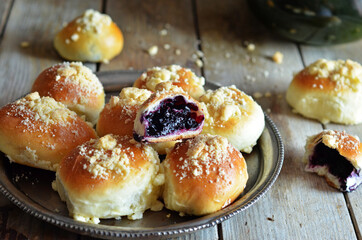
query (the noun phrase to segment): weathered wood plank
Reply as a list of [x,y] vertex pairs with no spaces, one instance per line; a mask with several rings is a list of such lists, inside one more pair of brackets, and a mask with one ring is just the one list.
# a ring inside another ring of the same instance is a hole
[[[197,50],[198,43],[195,31],[191,0],[183,1],[171,1],[167,0],[151,1],[147,1],[137,0],[133,1],[121,0],[108,0],[107,3],[106,11],[123,31],[124,35],[124,48],[121,54],[107,64],[101,64],[101,71],[110,70],[131,69],[142,70],[146,68],[163,65],[177,64],[199,70],[195,65],[191,55]],[[151,56],[146,51],[153,46],[158,46],[158,52],[156,56]],[[164,49],[165,44],[169,45],[170,49]],[[178,49],[180,53],[175,53]]]
[[[262,105],[264,111],[270,109],[270,115],[277,125],[284,140],[285,146],[285,162],[281,173],[275,184],[265,197],[250,208],[222,224],[222,230],[224,239],[339,239],[351,239],[356,238],[343,195],[336,191],[330,191],[329,187],[320,183],[318,177],[304,172],[304,166],[301,161],[303,156],[306,137],[322,130],[322,126],[317,122],[305,119],[292,113],[284,98],[285,92],[292,78],[293,73],[303,68],[301,58],[295,45],[270,35],[266,29],[250,14],[245,1],[225,1],[221,2],[197,1],[202,45],[206,57],[205,72],[207,80],[225,85],[235,84],[249,94],[257,92],[265,93],[270,92],[271,97],[263,97],[256,100]],[[275,51],[281,51],[284,55],[284,60],[282,64],[278,65],[270,60]],[[248,52],[242,45],[243,41],[253,42],[257,48],[252,52]]]
[[[301,47],[303,57],[306,64],[310,64],[318,59],[323,58],[332,60],[343,59],[343,60],[350,59],[362,63],[362,57],[360,53],[359,49],[362,49],[362,40],[360,40],[355,42],[326,47],[322,47],[304,46]],[[347,201],[351,202],[350,203],[351,211],[351,216],[355,221],[355,229],[357,233],[358,238],[362,239],[361,231],[362,229],[362,205],[360,200],[362,196],[362,189],[360,188],[354,192],[346,194]],[[341,131],[344,130],[348,133],[354,135],[359,136],[360,139],[362,139],[362,124],[355,125],[349,126],[338,124],[327,124],[325,129],[333,129]]]
[[0,2],[0,36],[2,35],[4,27],[6,23],[6,21],[10,11],[11,5],[13,1],[14,0],[4,0]]
[[[82,1],[54,1],[40,0],[34,1],[16,0],[13,5],[0,46],[0,106],[1,106],[21,96],[29,91],[31,85],[38,74],[44,69],[55,63],[64,61],[57,54],[54,49],[52,43],[55,33],[61,29],[64,22],[68,22],[88,8],[101,9],[102,0]],[[25,239],[25,237],[31,239],[76,239],[77,235],[54,227],[24,213],[16,208],[16,210],[7,212],[7,216],[4,220],[5,228],[1,228],[1,239]],[[21,43],[25,41],[29,43],[29,47],[22,48]],[[95,70],[95,64],[88,65]],[[0,4],[9,3],[8,0]]]

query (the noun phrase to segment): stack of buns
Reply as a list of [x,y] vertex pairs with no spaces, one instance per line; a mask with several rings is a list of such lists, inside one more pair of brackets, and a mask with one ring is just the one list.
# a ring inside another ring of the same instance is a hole
[[[147,209],[157,211],[162,209],[164,203],[166,208],[185,214],[202,215],[218,211],[233,202],[244,190],[248,177],[246,162],[239,149],[249,153],[264,127],[264,118],[260,107],[248,96],[233,86],[205,92],[203,85],[205,81],[190,70],[174,65],[149,69],[136,80],[133,87],[124,88],[118,96],[112,96],[109,102],[104,105],[104,90],[99,80],[89,69],[78,62],[57,64],[43,71],[35,81],[32,88],[34,92],[0,109],[0,148],[13,162],[56,172],[56,179],[53,183],[53,187],[67,205],[70,216],[79,221],[97,223],[103,218],[119,218],[126,215],[130,219],[139,219]],[[158,154],[165,154],[165,159],[161,164]],[[229,130],[224,133],[216,129],[224,127]],[[222,106],[221,101],[225,101],[226,105]],[[96,122],[96,131],[92,128]],[[245,125],[241,131],[237,129]]]

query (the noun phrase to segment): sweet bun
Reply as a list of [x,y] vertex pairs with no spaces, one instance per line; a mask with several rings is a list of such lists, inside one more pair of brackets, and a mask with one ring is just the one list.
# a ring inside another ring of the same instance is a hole
[[349,192],[355,190],[362,181],[362,177],[360,173],[362,165],[362,145],[359,140],[359,139],[343,132],[329,130],[325,130],[320,133],[308,138],[305,148],[304,162],[307,163],[305,170],[309,172],[314,172],[321,176],[324,176],[329,185],[338,189],[341,191]]
[[64,105],[49,97],[42,97],[36,92],[28,95],[21,99],[7,105],[0,109],[0,150],[6,154],[11,161],[33,167],[55,171],[61,160],[65,156],[77,146],[93,138],[96,138],[96,134],[92,127]]
[[128,216],[129,219],[137,219],[142,218],[143,212],[148,209],[157,211],[162,209],[163,204],[157,200],[160,194],[160,190],[161,186],[164,182],[164,175],[159,173],[160,167],[158,155],[150,146],[139,144],[126,135],[122,137],[110,134],[96,140],[92,140],[76,148],[67,156],[62,161],[56,174],[55,190],[57,190],[62,200],[66,202],[70,216],[79,221],[98,223],[100,218],[118,218],[121,216]]
[[100,111],[103,109],[105,100],[105,95],[103,87],[101,83],[95,74],[93,74],[91,70],[80,62],[65,62],[63,63],[54,65],[51,67],[44,70],[37,78],[33,84],[31,91],[34,92],[38,92],[42,96],[48,96],[54,98],[55,100],[63,103],[70,109],[76,112],[80,116],[85,115],[87,120],[93,124],[96,124]]
[[324,59],[320,59],[310,65],[295,75],[287,90],[286,99],[295,112],[299,113],[304,116],[310,118],[315,119],[323,123],[334,122],[344,124],[356,124],[362,122],[362,66],[358,63],[350,60],[342,61],[344,60],[332,61]]
[[143,103],[137,113],[134,123],[134,138],[139,141],[154,143],[179,140],[179,139],[190,138],[199,134],[202,130],[204,119],[204,115],[200,104],[187,94],[178,92],[163,91],[153,93],[149,99]]
[[161,83],[169,82],[173,85],[177,86],[181,88],[191,96],[197,100],[205,91],[203,86],[205,82],[204,78],[196,76],[190,69],[184,68],[178,65],[170,65],[168,66],[158,67],[154,67],[149,69],[140,76],[135,82],[133,86],[138,88],[147,89],[151,91],[156,91],[156,86]]
[[120,53],[123,47],[123,35],[121,31],[108,15],[99,12],[91,9],[88,9],[80,16],[76,18],[66,25],[54,38],[54,46],[58,53],[64,58],[68,60],[76,61],[107,62]]
[[133,136],[134,121],[136,117],[137,112],[142,104],[151,96],[152,92],[146,89],[142,89],[131,87],[126,87],[128,88],[123,88],[119,96],[112,96],[109,102],[105,106],[100,114],[97,125],[97,132],[99,136],[103,136],[107,134],[113,134],[122,136],[126,135],[129,136]]
[[[123,88],[119,96],[112,96],[108,104],[106,104],[99,117],[97,125],[97,132],[99,136],[103,136],[107,134],[113,134],[123,136],[128,136],[132,137],[133,135],[134,120],[135,120],[137,112],[142,104],[151,96],[152,92],[146,89],[142,89],[131,87],[126,87],[128,88]],[[167,142],[149,144],[160,154],[166,154],[166,150],[173,147],[176,141],[169,141]]]
[[248,178],[247,167],[245,160],[240,152],[231,145],[225,137],[200,134],[196,138],[185,140],[181,143],[177,143],[175,147],[168,153],[162,165],[165,176],[165,182],[163,194],[164,203],[166,208],[191,215],[202,215],[212,213],[225,207],[231,203],[243,192]]
[[218,135],[226,137],[231,144],[235,146],[239,150],[247,153],[251,153],[253,147],[262,133],[265,125],[264,115],[262,109],[252,98],[241,91],[234,86],[222,87],[214,91],[208,90],[204,95],[200,97],[200,102],[205,105],[204,109],[205,115],[205,123],[202,133],[208,133],[214,135]]

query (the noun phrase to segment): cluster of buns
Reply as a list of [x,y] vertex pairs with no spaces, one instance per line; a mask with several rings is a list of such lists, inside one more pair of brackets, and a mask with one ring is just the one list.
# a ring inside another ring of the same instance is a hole
[[296,74],[287,91],[286,98],[287,102],[292,106],[295,111],[306,117],[316,119],[323,123],[334,122],[344,124],[356,124],[362,122],[362,89],[362,67],[359,63],[349,60],[339,60],[335,61],[323,59],[320,59],[308,66],[297,74]]
[[91,9],[88,9],[80,16],[76,18],[66,25],[54,38],[54,46],[58,53],[67,60],[76,61],[104,62],[106,63],[120,53],[123,47],[123,36],[121,31],[118,27],[112,20],[110,16]]
[[[66,202],[70,214],[75,220],[98,223],[100,218],[118,218],[126,215],[130,219],[140,219],[145,210],[161,210],[164,204],[158,200],[163,198],[166,208],[183,213],[201,215],[214,212],[228,205],[238,197],[244,189],[248,176],[246,162],[239,150],[249,152],[264,128],[264,118],[260,108],[251,98],[233,86],[205,92],[203,78],[197,76],[190,70],[175,65],[148,69],[135,83],[135,87],[124,88],[118,96],[112,96],[109,102],[104,106],[104,90],[98,79],[88,68],[77,62],[56,64],[43,71],[32,85],[33,93],[0,109],[0,148],[12,161],[34,167],[56,171],[56,179],[53,183],[53,188],[57,190],[62,200]],[[164,163],[160,163],[158,154],[166,154]],[[96,132],[92,127],[96,123]]]

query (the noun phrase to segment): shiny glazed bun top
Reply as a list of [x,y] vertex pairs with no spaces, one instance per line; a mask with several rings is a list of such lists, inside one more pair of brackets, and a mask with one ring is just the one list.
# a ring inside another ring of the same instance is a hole
[[199,215],[208,214],[219,210],[228,205],[235,200],[244,189],[248,178],[247,168],[246,163],[241,153],[230,144],[225,137],[201,134],[196,137],[179,143],[167,154],[166,158],[162,164],[164,169],[165,179],[165,184],[163,196],[166,208],[193,215]]
[[37,91],[42,96],[48,96],[54,98],[55,100],[63,103],[70,109],[81,115],[86,115],[87,120],[95,124],[98,118],[98,116],[104,105],[105,97],[103,86],[95,74],[87,67],[80,62],[64,62],[53,66],[44,70],[37,78],[33,84],[31,91],[33,92]]
[[319,59],[295,75],[287,91],[286,98],[287,102],[292,106],[295,111],[306,117],[316,119],[323,123],[333,122],[345,124],[354,124],[362,122],[362,104],[360,104],[362,100],[362,67],[359,63],[349,60],[333,60]]
[[123,36],[121,31],[118,27],[112,20],[110,16],[101,13],[92,9],[88,9],[81,15],[66,25],[56,36],[54,40],[54,45],[59,54],[64,58],[69,60],[78,61],[107,62],[120,53],[123,47]]
[[62,158],[77,146],[93,138],[97,138],[95,132],[90,125],[77,116],[76,113],[70,110],[64,105],[49,97],[40,97],[38,93],[34,92],[21,99],[7,105],[0,109],[0,150],[6,154],[12,160],[18,163],[34,167],[55,171]]
[[[191,96],[197,100],[205,91],[203,87],[205,81],[203,77],[199,77],[194,74],[190,69],[184,68],[178,65],[170,65],[168,66],[158,67],[154,67],[149,69],[140,76],[135,82],[133,86],[139,88],[147,89],[151,91],[155,91],[158,84],[162,83],[169,82],[173,85],[177,86],[181,88]],[[162,90],[161,88],[156,90]]]

